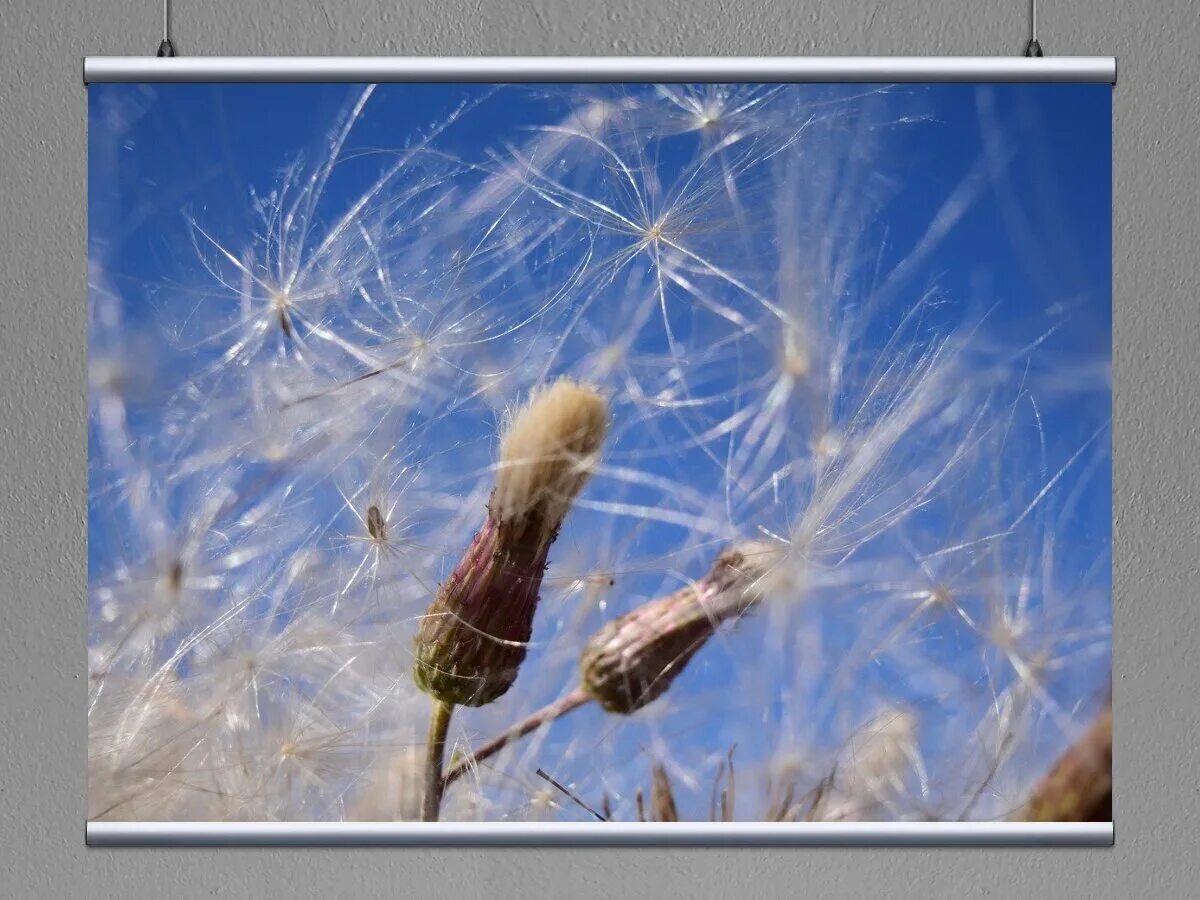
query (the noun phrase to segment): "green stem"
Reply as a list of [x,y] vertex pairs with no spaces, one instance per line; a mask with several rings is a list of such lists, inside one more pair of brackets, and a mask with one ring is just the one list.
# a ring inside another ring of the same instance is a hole
[[442,775],[445,745],[454,705],[434,699],[433,703],[426,751],[425,782],[422,811],[422,822],[438,822],[443,790],[445,785]]
[[579,687],[572,692],[529,715],[525,720],[482,745],[471,754],[452,765],[443,780],[443,787],[450,784],[469,770],[515,741],[592,700],[590,696]]

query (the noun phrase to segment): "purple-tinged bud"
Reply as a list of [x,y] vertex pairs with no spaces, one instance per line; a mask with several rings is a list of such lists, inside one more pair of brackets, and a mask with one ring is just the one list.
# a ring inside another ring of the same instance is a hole
[[549,549],[570,507],[592,471],[607,428],[607,403],[594,389],[562,379],[536,395],[515,417],[502,440],[498,471],[485,522],[424,615],[416,637],[414,677],[417,685],[439,701],[456,705],[482,706],[504,694],[515,680],[526,653]]
[[725,549],[704,578],[668,596],[648,602],[604,626],[587,644],[581,656],[582,689],[609,711],[629,715],[662,695],[691,659],[723,622],[746,613],[761,599],[768,574],[780,555],[779,547],[753,541]]

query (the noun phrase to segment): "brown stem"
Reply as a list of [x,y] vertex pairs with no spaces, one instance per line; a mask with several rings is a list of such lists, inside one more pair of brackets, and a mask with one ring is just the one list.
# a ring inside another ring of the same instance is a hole
[[442,776],[442,769],[446,739],[453,711],[453,705],[434,699],[429,728],[426,754],[425,777],[422,811],[422,822],[434,822],[438,820],[445,782]]
[[442,787],[448,786],[470,768],[497,753],[510,744],[594,699],[581,688],[576,688],[572,692],[532,713],[526,719],[480,746],[477,750],[452,765],[444,778]]

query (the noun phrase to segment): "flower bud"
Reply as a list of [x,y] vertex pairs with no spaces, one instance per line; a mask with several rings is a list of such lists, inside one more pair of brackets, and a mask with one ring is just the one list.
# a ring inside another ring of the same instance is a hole
[[418,686],[441,702],[481,707],[504,694],[514,681],[526,654],[548,552],[570,507],[590,475],[607,428],[607,406],[596,390],[563,379],[535,395],[515,417],[502,440],[498,471],[485,522],[428,609],[416,636],[414,677]]
[[662,695],[698,650],[723,622],[749,611],[762,597],[765,577],[779,556],[778,547],[751,541],[724,550],[706,577],[668,596],[648,602],[606,625],[590,639],[581,656],[582,689],[609,711],[629,715]]

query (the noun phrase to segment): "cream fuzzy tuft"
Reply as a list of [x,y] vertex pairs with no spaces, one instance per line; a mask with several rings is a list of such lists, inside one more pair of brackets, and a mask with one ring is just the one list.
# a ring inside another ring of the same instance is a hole
[[499,467],[490,512],[502,522],[509,522],[532,516],[540,519],[548,530],[556,530],[590,475],[606,433],[608,414],[606,400],[592,387],[563,379],[534,394],[529,401],[514,417],[501,442]]
[[745,589],[752,589],[762,593],[774,585],[778,575],[777,569],[783,564],[786,558],[786,548],[777,542],[762,540],[746,540],[731,546],[718,557],[718,563],[723,563],[735,569],[739,574],[738,584]]

